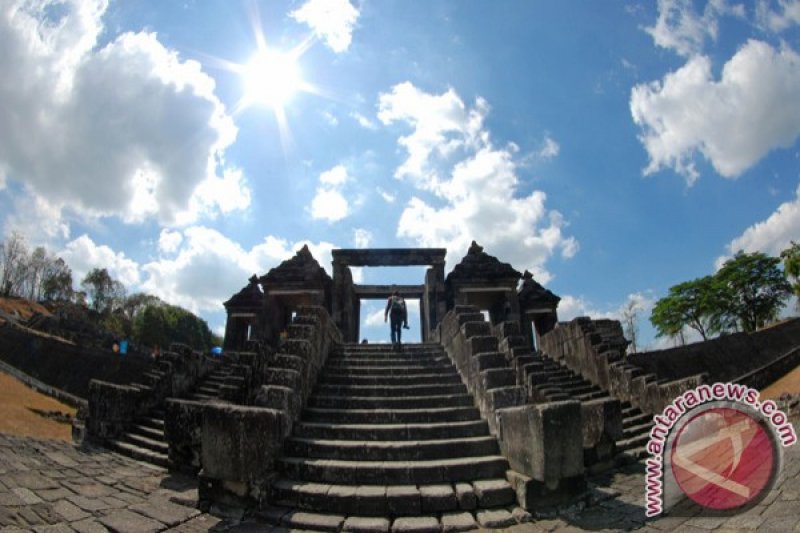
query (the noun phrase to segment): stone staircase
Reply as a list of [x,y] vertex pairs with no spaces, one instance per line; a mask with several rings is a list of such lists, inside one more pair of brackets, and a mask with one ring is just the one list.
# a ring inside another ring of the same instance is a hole
[[[525,380],[528,384],[533,398],[539,401],[553,401],[571,399],[583,401],[611,398],[611,394],[595,385],[564,365],[552,359],[542,352],[537,352],[531,360],[535,365],[523,367],[526,372],[535,372],[535,376],[526,375]],[[621,402],[623,421],[623,437],[616,442],[617,452],[617,462],[622,463],[641,459],[646,456],[646,446],[653,423],[652,416],[641,411],[638,407],[632,406],[629,401]]]
[[[164,432],[164,411],[160,405],[143,416],[139,417],[133,425],[119,438],[108,443],[110,448],[129,457],[163,467],[169,467],[168,446]],[[192,390],[186,398],[195,401],[206,401],[217,400],[220,390],[228,373],[226,369],[221,368],[213,371],[203,378]],[[143,375],[147,381],[159,378],[159,371],[155,370]]]
[[285,446],[285,456],[278,461],[279,479],[273,484],[271,498],[275,506],[265,512],[265,517],[275,525],[308,530],[396,531],[454,531],[485,527],[505,527],[517,523],[509,509],[516,505],[515,493],[505,476],[509,466],[454,366],[438,344],[410,344],[397,351],[388,345],[342,345],[331,353],[306,407]]

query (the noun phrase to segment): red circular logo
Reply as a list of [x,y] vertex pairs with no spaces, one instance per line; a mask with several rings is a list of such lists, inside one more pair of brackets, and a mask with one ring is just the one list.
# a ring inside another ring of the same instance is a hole
[[768,485],[773,475],[773,467],[777,460],[771,437],[762,424],[747,413],[734,408],[715,407],[697,414],[682,427],[673,443],[671,455],[672,470],[676,481],[683,492],[698,504],[711,509],[724,510],[740,507],[757,498]]

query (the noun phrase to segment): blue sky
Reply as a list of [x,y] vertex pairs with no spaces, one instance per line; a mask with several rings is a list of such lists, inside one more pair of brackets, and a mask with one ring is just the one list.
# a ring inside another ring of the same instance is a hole
[[[520,271],[527,269],[562,298],[559,317],[616,316],[629,301],[641,308],[641,342],[652,347],[659,343],[646,319],[653,302],[675,283],[707,274],[738,249],[776,254],[800,233],[800,0],[754,1],[567,2],[330,0],[286,1],[6,1],[0,9],[0,183],[0,224],[4,233],[16,229],[68,260],[78,281],[91,267],[105,266],[132,291],[144,290],[199,313],[219,332],[225,323],[221,302],[242,287],[253,273],[263,274],[305,243],[328,270],[332,247],[447,247],[447,271],[461,259],[473,239]],[[421,270],[364,269],[356,274],[365,283],[422,282]],[[364,335],[377,340],[386,336],[378,303],[364,303]]]

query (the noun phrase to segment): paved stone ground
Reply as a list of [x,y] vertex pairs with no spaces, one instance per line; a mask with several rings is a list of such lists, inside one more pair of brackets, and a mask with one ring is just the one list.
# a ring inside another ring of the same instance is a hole
[[[194,479],[170,474],[166,471],[98,448],[79,449],[62,441],[46,441],[0,434],[0,531],[104,532],[115,531],[127,533],[170,531],[190,533],[209,530],[241,533],[260,531],[280,532],[285,530],[270,527],[256,518],[243,518],[230,513],[226,519],[200,512],[194,507],[198,495]],[[514,532],[619,531],[623,530],[700,532],[714,531],[720,533],[749,530],[784,532],[800,530],[800,445],[786,450],[783,471],[776,487],[764,500],[744,513],[727,517],[700,516],[700,508],[686,505],[654,520],[646,520],[644,514],[644,472],[641,464],[632,465],[612,475],[594,478],[591,483],[591,501],[587,507],[568,511],[558,518],[537,520],[508,528]]]

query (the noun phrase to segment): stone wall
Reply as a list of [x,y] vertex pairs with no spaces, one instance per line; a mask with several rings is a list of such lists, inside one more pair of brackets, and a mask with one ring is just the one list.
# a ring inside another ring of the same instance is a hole
[[[616,451],[615,442],[623,436],[622,415],[619,399],[599,399],[580,403],[581,411],[583,442],[584,466],[593,473],[611,468]],[[535,385],[541,376],[542,363],[541,354],[533,352],[528,338],[522,335],[519,322],[507,321],[492,326],[492,331],[499,342],[498,346],[509,365],[514,371],[518,385],[524,388],[528,403],[545,403],[552,401],[542,397]],[[565,394],[559,400],[570,400],[569,395]]]
[[[191,402],[169,402],[165,426],[170,448],[170,457],[180,461],[184,471],[202,467],[200,474],[199,497],[201,504],[224,503],[262,506],[268,503],[268,488],[274,476],[274,462],[282,451],[283,445],[317,381],[317,377],[332,347],[341,341],[341,335],[324,307],[309,306],[300,308],[288,330],[288,337],[277,352],[261,365],[253,365],[252,383],[261,383],[254,392],[253,405],[230,405],[211,403],[199,406]],[[194,429],[199,423],[199,432]]]
[[5,363],[46,384],[83,399],[87,399],[89,395],[89,381],[94,378],[112,383],[123,384],[140,380],[143,374],[152,367],[152,361],[149,357],[133,354],[122,355],[113,353],[110,348],[106,350],[79,346],[71,343],[63,342],[52,337],[32,333],[4,323],[0,328],[0,357]]
[[707,341],[669,349],[633,354],[628,357],[628,362],[662,378],[672,380],[699,374],[706,374],[708,382],[718,382],[733,381],[774,361],[800,345],[800,318],[794,318],[751,334],[743,333],[735,333]]
[[144,415],[156,407],[163,405],[167,398],[181,396],[188,392],[198,380],[219,364],[219,362],[199,352],[194,352],[186,346],[174,343],[169,351],[165,352],[152,363],[151,371],[142,375],[139,382],[122,385],[96,379],[92,379],[89,386],[88,403],[88,416],[86,422],[87,437],[91,440],[101,444],[120,435],[139,417]]
[[677,395],[704,382],[704,374],[685,374],[679,377],[666,377],[649,372],[632,362],[633,357],[624,355],[627,344],[618,321],[606,320],[592,320],[583,316],[567,323],[560,323],[552,330],[540,338],[541,349],[551,358],[560,361],[570,369],[622,401],[627,401],[647,413],[654,414],[661,412]]
[[[459,371],[467,387],[474,396],[482,414],[487,420],[514,472],[510,478],[519,502],[527,509],[538,509],[555,505],[568,501],[585,489],[582,410],[580,402],[572,401],[527,404],[525,387],[517,385],[517,374],[512,366],[514,360],[508,360],[489,324],[475,306],[459,305],[447,313],[437,328],[435,336]],[[515,352],[512,348],[518,348],[516,341],[503,338],[504,351],[521,356],[523,352]]]

